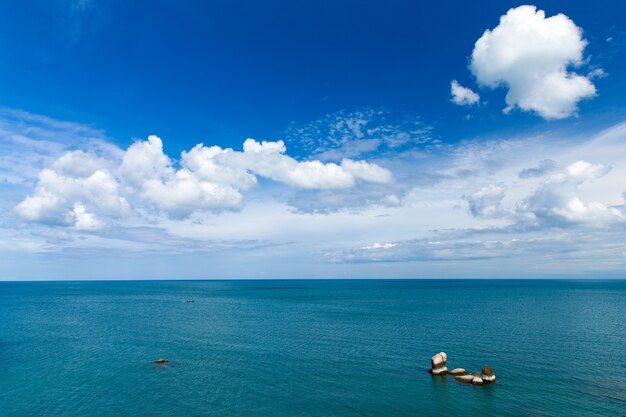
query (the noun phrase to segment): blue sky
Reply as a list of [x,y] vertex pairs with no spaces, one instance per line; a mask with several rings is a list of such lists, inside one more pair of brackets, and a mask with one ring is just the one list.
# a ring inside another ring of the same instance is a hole
[[624,7],[619,1],[605,1],[601,7],[581,1],[534,2],[534,7],[508,1],[462,2],[354,1],[332,2],[129,2],[56,0],[0,3],[0,279],[296,278],[301,277],[623,277],[626,258],[626,182],[625,73],[626,26],[622,22]]

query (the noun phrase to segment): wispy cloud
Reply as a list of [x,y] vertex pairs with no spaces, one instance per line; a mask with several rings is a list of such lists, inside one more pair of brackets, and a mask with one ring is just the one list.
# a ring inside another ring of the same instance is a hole
[[31,182],[36,179],[40,170],[69,150],[82,148],[111,157],[121,154],[121,150],[110,142],[103,131],[83,124],[62,121],[13,109],[0,108],[0,182],[17,183]]
[[426,144],[439,143],[432,133],[432,127],[423,122],[420,117],[400,112],[394,112],[381,108],[356,111],[341,111],[327,115],[321,119],[301,125],[292,124],[286,133],[286,141],[298,151],[322,160],[340,160],[345,157],[350,158],[376,155],[378,158],[390,152],[394,153],[400,150]]
[[60,20],[63,26],[63,34],[65,39],[70,45],[74,45],[80,40],[83,33],[87,28],[91,30],[98,26],[96,16],[97,4],[96,0],[56,0],[60,15]]

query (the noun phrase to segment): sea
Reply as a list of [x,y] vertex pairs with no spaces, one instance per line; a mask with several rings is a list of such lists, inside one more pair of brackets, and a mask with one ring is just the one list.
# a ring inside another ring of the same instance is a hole
[[[75,282],[0,282],[0,416],[496,416],[626,416],[626,281],[506,280],[294,280]],[[447,352],[449,369],[461,367],[473,373],[490,364],[497,376],[496,384],[477,386],[456,381],[453,376],[430,376],[430,357],[441,351]],[[153,362],[160,358],[169,360],[161,366]]]

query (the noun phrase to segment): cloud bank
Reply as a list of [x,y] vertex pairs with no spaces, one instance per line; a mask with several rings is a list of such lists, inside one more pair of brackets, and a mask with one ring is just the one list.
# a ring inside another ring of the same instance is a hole
[[361,160],[344,159],[339,163],[324,163],[318,160],[300,161],[288,156],[283,142],[258,142],[250,138],[244,142],[242,151],[198,144],[188,151],[182,152],[178,169],[173,160],[164,153],[162,139],[153,135],[145,141],[137,141],[124,152],[120,160],[103,158],[93,153],[78,151],[67,152],[39,173],[35,192],[19,203],[14,209],[23,220],[67,226],[83,230],[96,230],[106,223],[98,217],[117,218],[130,216],[135,208],[146,206],[180,219],[199,211],[228,209],[233,210],[240,209],[244,202],[243,193],[259,183],[257,177],[264,177],[291,187],[312,190],[339,190],[356,187],[361,183],[385,184],[394,181],[391,172],[381,166]]
[[[115,277],[137,278],[137,265],[151,277],[223,278],[228,277],[289,277],[297,266],[304,277],[329,277],[548,276],[622,271],[626,262],[626,184],[626,122],[601,132],[550,132],[536,136],[440,143],[415,141],[413,146],[403,145],[377,159],[340,158],[333,162],[290,156],[284,143],[247,140],[239,150],[198,144],[173,158],[164,152],[162,139],[154,136],[136,142],[123,151],[96,131],[27,115],[16,122],[0,118],[0,127],[4,133],[0,161],[6,168],[0,204],[5,214],[0,220],[0,273],[28,276],[38,267],[42,277],[110,278],[106,271],[115,270]],[[411,137],[412,126],[404,133],[396,123],[393,137]],[[52,138],[61,137],[72,144],[64,147]],[[376,122],[367,119],[367,130],[376,131]],[[67,261],[78,267],[68,273]],[[391,123],[375,115],[384,127]]]

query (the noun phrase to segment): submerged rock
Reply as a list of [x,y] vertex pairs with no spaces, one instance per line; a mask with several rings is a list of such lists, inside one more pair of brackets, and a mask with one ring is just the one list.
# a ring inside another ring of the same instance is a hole
[[162,359],[158,359],[153,362],[157,364],[162,364],[170,362],[168,360],[164,359],[160,358]]
[[478,372],[477,372],[472,375],[473,377],[471,381],[472,384],[477,385],[482,385],[483,383],[483,381],[480,373]]
[[483,382],[488,383],[494,383],[496,379],[496,377],[491,367],[487,365],[484,365],[482,369],[482,378]]
[[474,377],[474,375],[466,374],[468,375],[461,375],[455,376],[455,379],[461,382],[470,383],[473,381]]
[[446,364],[447,356],[445,352],[441,352],[434,355],[431,359],[431,365],[432,367],[430,371],[432,375],[439,375],[447,373],[447,369]]
[[468,373],[465,369],[461,368],[456,368],[447,372],[451,375],[465,375]]

